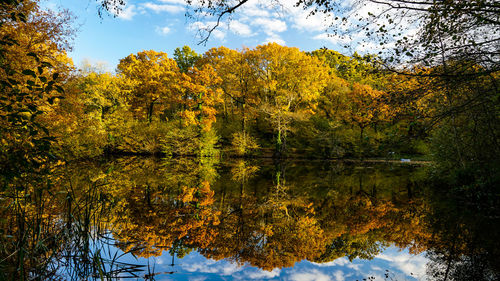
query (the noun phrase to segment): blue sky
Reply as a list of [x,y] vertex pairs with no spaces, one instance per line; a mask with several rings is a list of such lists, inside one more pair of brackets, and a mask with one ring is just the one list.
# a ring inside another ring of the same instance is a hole
[[[165,52],[170,55],[176,47],[188,45],[201,54],[210,48],[223,45],[230,48],[240,49],[244,46],[251,47],[268,42],[274,42],[308,51],[320,48],[324,46],[350,55],[355,51],[363,53],[371,48],[360,45],[339,37],[329,37],[325,31],[325,22],[333,22],[333,19],[324,15],[308,16],[309,12],[292,6],[293,1],[286,1],[285,6],[277,6],[266,0],[252,0],[240,9],[230,20],[226,20],[212,35],[206,45],[197,45],[201,38],[197,33],[202,28],[214,23],[208,17],[201,20],[189,19],[185,16],[186,8],[183,0],[129,0],[121,13],[115,18],[111,16],[97,17],[97,2],[93,0],[45,0],[44,5],[50,8],[65,8],[70,10],[76,17],[74,24],[78,29],[73,51],[69,54],[77,66],[85,59],[89,59],[92,63],[105,62],[108,66],[108,70],[114,70],[120,59],[132,53],[151,49]],[[348,49],[341,46],[350,45]]]

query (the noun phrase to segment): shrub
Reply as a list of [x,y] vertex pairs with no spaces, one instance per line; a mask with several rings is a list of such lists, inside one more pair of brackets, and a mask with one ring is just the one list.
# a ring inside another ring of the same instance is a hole
[[255,151],[255,150],[259,148],[259,146],[254,138],[249,135],[249,134],[242,132],[237,132],[233,134],[232,142],[232,147],[237,155],[243,156],[248,155]]

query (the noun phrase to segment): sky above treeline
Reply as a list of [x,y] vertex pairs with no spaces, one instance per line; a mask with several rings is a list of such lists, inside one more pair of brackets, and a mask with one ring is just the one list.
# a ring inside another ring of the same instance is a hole
[[150,49],[165,52],[171,57],[175,48],[187,45],[199,53],[202,53],[213,47],[224,46],[235,49],[250,48],[269,42],[273,42],[307,51],[326,47],[348,55],[354,52],[365,53],[370,50],[370,46],[354,43],[350,40],[329,34],[325,29],[328,23],[334,22],[333,18],[320,14],[309,16],[309,12],[293,6],[293,1],[282,1],[285,6],[278,6],[267,0],[251,0],[234,14],[231,20],[226,20],[214,31],[206,44],[198,44],[201,39],[199,29],[214,24],[208,19],[199,20],[185,16],[190,11],[186,6],[184,0],[129,0],[121,12],[115,17],[108,15],[98,17],[98,3],[94,0],[45,0],[42,5],[51,9],[68,9],[75,17],[73,25],[78,28],[70,56],[78,67],[84,59],[94,63],[107,64],[107,70],[113,71],[121,59],[132,53]]

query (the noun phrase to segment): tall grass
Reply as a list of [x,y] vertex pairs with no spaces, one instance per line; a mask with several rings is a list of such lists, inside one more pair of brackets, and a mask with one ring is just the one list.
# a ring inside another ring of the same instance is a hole
[[116,280],[124,278],[137,278],[144,277],[145,265],[120,262],[121,258],[127,254],[114,247],[114,242],[108,221],[111,201],[101,192],[105,187],[103,183],[88,181],[86,185],[78,184],[77,186],[70,180],[64,184],[65,188],[55,188],[53,182],[59,180],[55,175],[45,175],[43,182],[37,179],[37,185],[27,182],[24,186],[8,189],[0,194],[0,223],[1,227],[0,238],[0,280]]

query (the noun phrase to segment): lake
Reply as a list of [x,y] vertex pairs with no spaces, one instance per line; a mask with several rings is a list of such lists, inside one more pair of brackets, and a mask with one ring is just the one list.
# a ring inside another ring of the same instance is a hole
[[44,175],[28,175],[12,184],[19,188],[4,188],[0,195],[1,230],[0,279],[71,280],[101,279],[164,280],[465,280],[499,280],[500,265],[498,241],[500,224],[497,194],[470,193],[466,190],[442,190],[431,181],[432,166],[406,163],[339,161],[288,161],[193,158],[171,159],[125,157],[55,165]]

